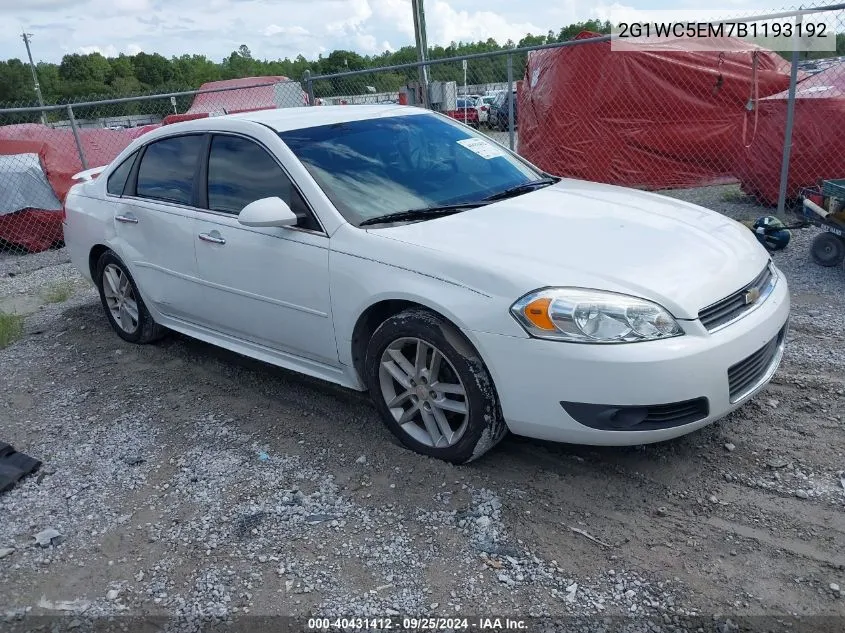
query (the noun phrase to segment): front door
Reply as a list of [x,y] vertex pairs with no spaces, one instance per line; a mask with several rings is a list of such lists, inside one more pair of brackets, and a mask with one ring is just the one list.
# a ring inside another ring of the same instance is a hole
[[[209,326],[227,334],[288,353],[333,365],[339,364],[330,306],[329,283],[329,240],[299,192],[274,157],[254,140],[239,135],[215,134],[211,140],[207,172],[205,212],[199,212],[195,237],[198,268],[204,291],[203,309]],[[238,222],[237,215],[249,202],[277,195],[300,217],[297,227],[244,227]]]

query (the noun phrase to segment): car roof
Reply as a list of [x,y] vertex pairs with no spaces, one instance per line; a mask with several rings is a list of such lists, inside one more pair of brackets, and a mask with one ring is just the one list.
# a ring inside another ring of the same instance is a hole
[[[430,113],[427,109],[395,104],[368,104],[366,105],[304,106],[247,112],[229,115],[224,115],[228,118],[246,120],[266,125],[278,132],[339,123],[385,117],[402,116]],[[208,118],[200,121],[209,121]]]
[[324,106],[301,106],[286,108],[272,109],[201,118],[163,125],[144,134],[133,140],[115,160],[121,159],[141,146],[165,137],[189,133],[201,133],[222,128],[231,128],[231,124],[239,121],[264,125],[277,132],[281,132],[346,122],[389,117],[420,115],[442,116],[430,110],[418,107],[392,104],[373,104],[367,105]]

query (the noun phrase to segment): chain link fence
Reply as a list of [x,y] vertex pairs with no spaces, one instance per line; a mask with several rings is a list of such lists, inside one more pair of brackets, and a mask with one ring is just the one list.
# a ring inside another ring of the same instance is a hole
[[24,107],[0,109],[0,256],[42,251],[62,245],[62,202],[73,181],[73,175],[83,170],[107,164],[135,139],[147,132],[162,126],[194,119],[257,110],[307,106],[309,101],[301,83],[278,77],[264,77],[259,79],[215,81],[196,91],[46,106],[42,108]]
[[583,32],[572,40],[403,65],[325,75],[306,73],[302,78],[264,77],[211,82],[194,91],[34,107],[30,104],[0,108],[0,258],[61,246],[61,204],[76,172],[108,163],[133,140],[151,129],[179,121],[263,109],[389,103],[430,108],[472,126],[553,174],[657,191],[684,189],[701,190],[700,203],[712,207],[724,195],[749,198],[765,213],[780,213],[805,190],[831,179],[845,179],[845,5],[821,7],[800,17],[807,22],[823,17],[836,42],[829,50],[807,54],[753,47],[731,38],[707,50],[691,50],[675,43],[635,43],[619,48],[620,39],[607,33]]

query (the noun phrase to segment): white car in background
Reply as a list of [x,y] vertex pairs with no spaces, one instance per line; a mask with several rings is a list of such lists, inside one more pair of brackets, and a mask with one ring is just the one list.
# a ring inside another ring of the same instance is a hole
[[486,95],[478,97],[476,106],[479,113],[479,122],[482,126],[488,124],[490,110],[495,100],[495,96]]
[[126,341],[149,344],[169,329],[295,371],[369,393],[388,428],[410,449],[459,464],[478,458],[510,432],[549,440],[599,445],[629,445],[667,440],[701,428],[733,411],[770,381],[782,357],[790,307],[787,282],[748,228],[707,209],[656,194],[595,183],[551,177],[487,137],[443,115],[415,107],[364,105],[270,110],[196,120],[161,127],[138,138],[107,167],[83,172],[65,200],[65,240],[74,265],[98,287],[106,316],[114,331]]

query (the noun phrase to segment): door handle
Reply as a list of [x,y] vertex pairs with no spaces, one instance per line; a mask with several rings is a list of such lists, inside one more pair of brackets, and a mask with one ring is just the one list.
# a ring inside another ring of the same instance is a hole
[[218,236],[214,236],[206,233],[199,234],[199,239],[208,242],[219,244],[225,244],[226,240],[223,238]]
[[115,216],[115,220],[119,222],[136,224],[138,223],[138,219],[132,216],[119,215]]

